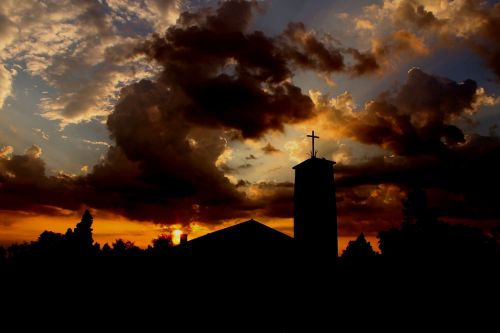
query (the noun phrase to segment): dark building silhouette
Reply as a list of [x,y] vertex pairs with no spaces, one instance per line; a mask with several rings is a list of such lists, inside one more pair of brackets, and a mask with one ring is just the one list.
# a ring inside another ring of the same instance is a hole
[[183,233],[182,235],[181,233],[180,240],[180,244],[183,244],[188,242],[188,235],[187,233]]
[[252,219],[189,241],[184,238],[178,250],[197,256],[243,256],[254,257],[290,254],[296,249],[301,253],[320,259],[330,259],[338,257],[336,202],[333,167],[335,162],[321,158],[317,158],[314,148],[314,139],[319,138],[313,134],[309,136],[313,141],[311,157],[303,162],[295,166],[294,211],[294,239],[282,233]]
[[278,255],[288,253],[292,250],[293,244],[293,238],[252,219],[217,231],[216,231],[183,243],[178,248],[186,253],[197,256],[214,256],[218,257],[222,256],[241,257],[256,257]]
[[314,136],[314,131],[311,137],[313,141],[313,148],[310,158],[299,164],[294,167],[295,173],[294,202],[294,237],[300,250],[315,256],[337,257],[338,253],[337,230],[337,216],[333,166],[335,162],[321,158],[317,158],[314,148],[314,139],[319,137]]

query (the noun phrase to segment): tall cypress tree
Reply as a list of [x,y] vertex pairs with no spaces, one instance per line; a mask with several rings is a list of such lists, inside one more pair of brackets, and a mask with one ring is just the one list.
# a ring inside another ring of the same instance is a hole
[[93,241],[92,234],[92,229],[91,227],[93,222],[93,218],[88,209],[86,209],[84,213],[80,222],[76,226],[74,230],[74,238],[78,246],[82,250],[86,250],[92,248]]

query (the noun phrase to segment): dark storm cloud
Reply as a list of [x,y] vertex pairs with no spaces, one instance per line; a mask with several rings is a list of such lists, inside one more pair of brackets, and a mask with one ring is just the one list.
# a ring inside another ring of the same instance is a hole
[[289,182],[261,182],[251,185],[253,190],[258,193],[258,197],[250,203],[250,207],[254,208],[260,216],[283,218],[288,218],[293,216],[293,183]]
[[[500,167],[500,141],[498,137],[464,133],[456,124],[467,119],[467,115],[475,111],[483,95],[473,80],[467,80],[460,83],[427,74],[415,68],[409,74],[407,82],[394,94],[387,92],[382,94],[354,118],[340,116],[335,119],[344,119],[345,123],[337,124],[346,127],[344,133],[361,142],[380,146],[388,150],[388,156],[373,157],[365,163],[348,165],[336,165],[337,183],[346,200],[339,208],[339,214],[349,215],[349,207],[358,202],[365,204],[371,194],[365,194],[362,200],[353,199],[351,192],[364,186],[395,185],[404,192],[418,186],[439,193],[439,203],[435,200],[439,214],[444,216],[474,219],[500,219],[500,210],[496,204],[500,199],[500,179],[497,171]],[[380,214],[392,207],[379,206]],[[369,214],[369,204],[361,210]]]
[[315,69],[321,72],[328,73],[338,72],[345,69],[344,57],[342,51],[329,44],[321,41],[312,33],[308,31],[303,23],[289,23],[288,28],[284,31],[283,36],[288,42],[284,46],[285,55],[295,63],[299,67]]
[[350,48],[350,49],[346,50],[352,55],[356,62],[351,68],[352,75],[357,76],[378,72],[381,68],[379,61],[373,53],[367,52],[363,53],[358,50]]
[[347,55],[353,61],[347,62],[344,57],[344,63],[343,70],[352,77],[374,74],[380,74],[394,66],[394,63],[399,63],[401,58],[411,58],[418,56],[427,55],[430,51],[423,39],[414,33],[405,29],[401,29],[382,36],[371,38],[371,49],[363,51],[353,48],[342,48],[337,50],[343,55]]
[[260,208],[254,203],[249,203],[244,194],[224,176],[224,168],[216,166],[218,158],[226,150],[225,130],[239,130],[242,137],[258,137],[271,129],[280,130],[285,123],[293,123],[312,117],[313,102],[289,81],[293,73],[274,40],[258,32],[246,32],[255,3],[243,1],[229,1],[221,4],[215,12],[207,10],[181,16],[178,24],[168,29],[164,36],[157,36],[135,52],[145,52],[163,66],[163,73],[156,82],[145,80],[122,88],[120,99],[108,119],[107,125],[115,144],[104,159],[98,163],[88,175],[77,177],[63,176],[47,177],[44,163],[35,147],[22,155],[2,154],[0,165],[2,208],[39,211],[46,206],[76,209],[82,204],[117,212],[130,218],[168,223],[188,223],[194,219],[209,222],[248,215],[246,211]]
[[[291,24],[283,34],[272,38],[261,33],[247,31],[255,3],[243,1],[225,1],[216,11],[208,10],[182,14],[178,23],[134,50],[147,55],[164,68],[156,81],[143,80],[123,88],[120,99],[108,119],[107,125],[115,144],[88,175],[77,177],[64,176],[47,177],[45,167],[36,149],[29,150],[25,155],[0,156],[0,207],[38,211],[50,205],[75,210],[82,204],[119,213],[129,218],[167,223],[188,223],[193,220],[210,223],[257,214],[261,216],[288,217],[292,216],[293,188],[292,183],[231,183],[223,173],[236,172],[218,159],[227,149],[226,137],[259,138],[271,130],[282,130],[284,125],[305,121],[316,116],[312,100],[291,82],[296,68],[312,70],[321,74],[348,73],[359,75],[376,71],[378,66],[371,56],[352,49],[342,49],[330,38],[309,31],[301,24]],[[366,165],[338,167],[340,187],[347,188],[360,185],[383,183],[403,184],[415,171],[417,180],[427,174],[426,158],[434,162],[434,171],[442,160],[450,161],[447,167],[454,166],[452,157],[480,137],[467,139],[454,121],[475,108],[478,88],[473,80],[459,83],[429,75],[414,68],[407,82],[396,95],[388,93],[382,95],[357,115],[336,112],[336,125],[342,127],[345,135],[364,143],[382,146],[396,154],[395,166],[375,160]],[[346,53],[357,61],[352,64],[345,61]],[[248,197],[240,190],[252,188]],[[268,144],[267,152],[277,150]],[[403,41],[411,35],[398,36]]]
[[[283,124],[300,122],[313,117],[313,105],[309,97],[291,82],[294,72],[298,68],[312,70],[326,76],[341,72],[351,72],[356,75],[375,71],[378,67],[368,55],[352,49],[345,50],[337,47],[333,39],[327,35],[321,36],[307,29],[302,23],[290,23],[287,29],[279,36],[271,38],[258,31],[247,32],[249,22],[256,3],[244,1],[231,1],[222,3],[215,13],[208,10],[203,12],[182,14],[177,25],[170,27],[163,36],[158,35],[139,49],[164,67],[160,81],[182,98],[182,111],[188,121],[198,125],[229,128],[239,130],[244,138],[254,138],[262,136],[268,130],[283,130]],[[344,58],[345,54],[355,54],[356,63],[347,65]]]
[[[108,128],[117,146],[116,150],[110,150],[110,154],[104,162],[96,166],[88,178],[96,188],[103,192],[109,191],[114,192],[129,203],[120,206],[128,207],[127,215],[142,220],[150,213],[149,219],[157,220],[163,218],[169,220],[175,218],[185,222],[187,217],[217,217],[216,211],[226,212],[225,206],[238,206],[244,198],[214,164],[226,147],[226,141],[222,138],[223,132],[219,129],[209,129],[193,126],[183,118],[183,113],[179,111],[176,96],[170,94],[163,84],[146,81],[142,81],[124,89],[121,99],[108,119]],[[135,171],[124,172],[124,176],[133,175],[131,179],[101,189],[102,184],[113,177],[113,171],[128,163],[120,160],[125,158],[131,166],[135,166]],[[193,146],[189,144],[188,138],[197,143]],[[132,188],[122,188],[121,183]],[[129,211],[137,206],[137,211]],[[99,177],[103,172],[105,176]]]
[[[223,2],[215,12],[209,10],[182,14],[177,25],[170,27],[163,36],[156,36],[139,49],[164,67],[157,82],[143,81],[123,88],[120,100],[106,123],[117,146],[111,149],[106,159],[95,167],[85,180],[97,192],[109,195],[93,205],[101,208],[118,207],[121,213],[137,219],[184,222],[194,219],[210,222],[248,215],[249,211],[261,211],[270,216],[291,216],[290,186],[258,184],[256,188],[261,195],[255,198],[248,198],[238,190],[242,185],[234,185],[224,176],[224,172],[234,173],[238,170],[216,161],[226,148],[225,130],[238,130],[243,138],[257,138],[270,130],[281,130],[284,124],[300,122],[314,116],[312,100],[290,81],[295,67],[302,67],[325,73],[330,73],[345,70],[340,51],[323,44],[301,24],[290,25],[286,32],[277,38],[266,37],[260,32],[248,32],[247,27],[256,4],[244,1]],[[262,149],[268,154],[280,151],[269,144]],[[298,61],[301,53],[310,57],[308,61]],[[237,169],[246,168],[251,165],[245,164]]]
[[72,196],[70,191],[79,187],[73,178],[67,175],[61,174],[50,177],[46,176],[45,162],[41,158],[41,149],[37,146],[31,146],[23,155],[0,156],[0,209],[10,210],[33,211],[57,214],[57,207],[64,207],[70,209],[79,209],[79,202],[78,193]]
[[264,153],[269,155],[276,154],[280,153],[281,151],[269,143],[266,143],[268,144],[261,148],[261,149]]
[[500,182],[497,171],[500,167],[500,139],[496,138],[477,135],[471,135],[463,145],[452,147],[444,153],[439,154],[421,155],[402,158],[378,158],[357,166],[338,166],[337,170],[339,177],[337,184],[341,187],[352,187],[369,184],[395,184],[404,189],[410,189],[414,187],[421,187],[429,189],[439,189],[448,194],[443,196],[442,200],[447,202],[448,209],[444,213],[449,216],[457,216],[476,219],[500,218],[500,210],[497,203],[500,199],[498,188],[500,188]]
[[448,79],[427,74],[419,69],[414,68],[409,72],[407,82],[400,87],[396,94],[389,92],[384,92],[373,101],[369,102],[361,112],[351,113],[341,109],[330,110],[329,116],[336,130],[346,136],[366,144],[374,144],[389,150],[398,155],[406,156],[428,154],[446,153],[450,146],[455,146],[464,142],[464,132],[456,125],[458,121],[466,119],[468,114],[474,113],[485,96],[483,91],[479,90],[475,81],[469,80],[459,83]]
[[353,187],[347,187],[341,186],[337,188],[337,203],[338,225],[338,231],[340,236],[357,236],[361,232],[371,236],[375,236],[379,230],[386,230],[395,226],[399,226],[402,220],[402,206],[401,201],[405,195],[397,186],[391,185],[377,184],[375,185],[361,185]]
[[498,3],[494,5],[493,10],[486,10],[483,12],[485,23],[482,29],[478,33],[477,38],[472,39],[471,41],[475,50],[482,56],[486,63],[494,72],[498,81],[500,78],[500,4]]
[[447,18],[437,18],[433,12],[425,8],[425,5],[413,0],[400,1],[393,14],[396,25],[412,28],[425,31],[432,31],[443,37],[443,42],[448,43],[455,43],[462,47],[465,46],[469,47],[480,55],[483,59],[485,63],[494,73],[499,80],[500,76],[500,3],[492,4],[484,1],[474,0],[463,1],[452,7],[454,10],[446,15]]
[[288,61],[275,41],[259,32],[246,32],[247,24],[251,17],[253,3],[242,1],[223,2],[216,13],[192,14],[182,14],[178,25],[169,28],[164,36],[158,36],[144,46],[143,51],[162,65],[164,70],[160,81],[182,99],[179,111],[185,115],[186,120],[194,124],[218,128],[222,127],[239,130],[244,138],[258,138],[269,129],[282,130],[284,123],[295,123],[312,117],[313,104],[308,96],[303,94],[301,89],[289,82],[292,74]]
[[223,174],[229,171],[217,158],[226,150],[226,131],[240,131],[239,137],[258,138],[269,130],[281,130],[284,124],[302,121],[313,116],[313,102],[299,88],[291,83],[292,70],[277,41],[259,32],[246,32],[256,3],[244,1],[222,2],[216,11],[208,10],[182,14],[177,25],[170,27],[163,36],[157,36],[134,51],[147,54],[164,68],[157,81],[142,81],[123,88],[120,99],[108,119],[107,125],[115,144],[104,159],[98,163],[88,175],[77,177],[47,177],[44,164],[35,151],[24,155],[2,156],[0,192],[5,205],[36,211],[48,205],[74,209],[80,204],[115,211],[130,218],[168,223],[187,223],[194,219],[209,222],[248,215],[248,210],[256,210],[260,206],[247,198]]

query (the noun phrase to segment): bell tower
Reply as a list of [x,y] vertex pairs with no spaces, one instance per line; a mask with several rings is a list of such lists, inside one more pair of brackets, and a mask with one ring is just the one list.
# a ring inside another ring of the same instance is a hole
[[320,138],[315,136],[313,130],[312,135],[308,135],[312,140],[312,149],[310,158],[293,167],[295,171],[294,200],[294,237],[302,253],[309,255],[313,255],[317,258],[336,258],[338,254],[336,200],[334,178],[334,171],[333,167],[336,162],[317,157],[314,148],[314,140]]

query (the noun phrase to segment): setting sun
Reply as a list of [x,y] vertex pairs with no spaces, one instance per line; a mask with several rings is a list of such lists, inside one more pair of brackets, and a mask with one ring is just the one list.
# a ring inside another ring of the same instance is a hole
[[181,235],[183,234],[182,230],[178,229],[172,231],[172,241],[173,245],[179,245],[181,242]]

